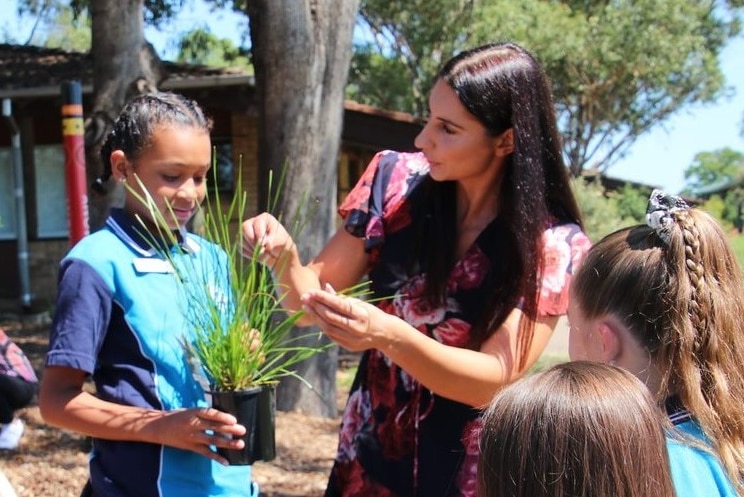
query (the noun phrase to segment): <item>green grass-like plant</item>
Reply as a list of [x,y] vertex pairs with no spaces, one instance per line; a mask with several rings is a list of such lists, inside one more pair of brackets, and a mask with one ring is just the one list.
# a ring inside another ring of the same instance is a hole
[[[180,249],[177,234],[167,228],[168,224],[138,177],[139,192],[129,187],[130,192],[146,205],[157,225],[157,229],[147,229],[143,219],[139,220],[146,236],[160,253],[174,268],[187,320],[194,327],[192,340],[183,339],[183,344],[191,360],[197,362],[208,376],[209,389],[216,391],[234,391],[261,385],[275,384],[284,376],[293,376],[308,384],[291,368],[297,363],[307,359],[331,346],[320,341],[318,332],[297,336],[290,333],[303,311],[288,313],[282,309],[282,298],[272,275],[283,268],[268,268],[261,264],[255,251],[250,258],[242,256],[242,235],[238,225],[246,213],[247,195],[244,191],[235,193],[227,208],[223,207],[218,190],[214,190],[214,198],[208,198],[200,209],[203,216],[202,237],[225,250],[219,267],[199,267],[194,257],[183,257],[185,249]],[[318,347],[299,345],[314,336],[318,338]],[[219,287],[227,289],[228,296],[214,290]],[[297,215],[291,225],[300,225]],[[239,177],[236,184],[243,185]],[[178,257],[173,255],[174,246]],[[169,246],[164,248],[163,241]]]

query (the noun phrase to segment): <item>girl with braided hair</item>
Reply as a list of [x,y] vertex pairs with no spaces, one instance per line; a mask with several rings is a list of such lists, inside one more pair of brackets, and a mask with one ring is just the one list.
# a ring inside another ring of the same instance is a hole
[[572,359],[589,359],[625,367],[646,384],[669,416],[668,447],[673,478],[678,496],[744,496],[744,379],[740,363],[744,355],[744,283],[739,265],[722,229],[709,214],[689,207],[682,199],[656,191],[651,196],[647,216],[648,224],[621,229],[605,237],[590,250],[572,280],[568,313],[570,324],[569,350]]
[[[233,416],[209,407],[197,373],[191,371],[183,343],[194,339],[195,333],[178,301],[178,283],[171,266],[188,260],[220,275],[228,257],[221,248],[186,231],[186,225],[206,196],[206,177],[211,163],[210,121],[195,102],[170,92],[136,96],[124,107],[101,151],[106,168],[103,180],[110,174],[118,182],[129,184],[123,209],[114,209],[103,228],[78,242],[60,264],[59,289],[40,394],[40,411],[46,422],[93,437],[89,480],[83,495],[99,497],[196,497],[208,496],[257,497],[258,488],[251,480],[251,466],[229,466],[213,447],[242,448],[243,440],[232,440],[231,435],[242,436],[246,431]],[[168,228],[176,237],[163,236],[164,249],[170,250],[168,259],[153,247],[152,237]],[[214,291],[228,293],[228,282],[215,277]],[[161,215],[157,217],[141,199],[145,196],[150,197]],[[82,387],[89,376],[95,384],[95,395]],[[179,248],[167,241],[177,239]],[[148,227],[149,237],[139,220]]]

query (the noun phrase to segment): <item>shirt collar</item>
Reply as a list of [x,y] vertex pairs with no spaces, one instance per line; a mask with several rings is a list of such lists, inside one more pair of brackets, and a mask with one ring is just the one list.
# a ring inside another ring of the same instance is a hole
[[[140,221],[126,212],[121,208],[113,208],[107,220],[106,224],[121,240],[137,253],[145,257],[153,257],[158,255],[158,249],[170,251],[173,247],[169,240],[156,240],[152,239]],[[198,251],[199,247],[197,243],[189,236],[187,231],[183,226],[173,232],[180,248],[187,253],[192,253]]]
[[674,425],[679,425],[692,419],[692,415],[690,413],[684,406],[679,396],[677,395],[672,395],[665,400],[665,409],[670,421]]

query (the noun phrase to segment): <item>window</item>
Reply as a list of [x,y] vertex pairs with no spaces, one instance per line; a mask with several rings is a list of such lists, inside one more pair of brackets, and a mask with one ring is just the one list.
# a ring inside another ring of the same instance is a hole
[[[230,142],[217,139],[213,139],[213,153],[212,162],[214,170],[208,173],[208,183],[211,189],[215,188],[221,193],[231,193],[234,189],[234,172],[232,146]],[[216,185],[215,182],[215,173],[216,175]]]
[[0,240],[8,240],[16,238],[16,231],[15,227],[16,221],[15,197],[14,193],[15,183],[13,174],[12,149],[8,148],[0,148]]
[[62,145],[37,145],[34,149],[36,200],[35,210],[37,225],[36,237],[41,238],[63,238],[69,236],[67,196],[65,178],[65,172],[64,153]]

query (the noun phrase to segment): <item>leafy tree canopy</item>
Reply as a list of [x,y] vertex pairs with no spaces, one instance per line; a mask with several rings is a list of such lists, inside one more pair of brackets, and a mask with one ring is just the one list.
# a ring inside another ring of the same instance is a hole
[[186,32],[178,43],[179,51],[176,62],[217,67],[238,67],[251,74],[254,72],[249,59],[249,50],[241,47],[236,47],[230,39],[218,37],[210,32],[209,28],[205,26]]
[[744,154],[728,147],[714,151],[699,152],[695,157],[692,164],[684,171],[685,185],[685,192],[696,196],[710,187],[725,186],[731,183],[744,180]]
[[715,100],[725,90],[718,57],[725,43],[740,30],[735,9],[741,6],[742,0],[722,2],[715,6],[708,0],[681,2],[674,0],[565,1],[531,0],[516,2],[505,0],[415,0],[407,2],[392,2],[388,0],[362,0],[361,17],[373,40],[358,44],[350,74],[351,96],[370,104],[384,107],[410,102],[409,108],[400,108],[421,116],[426,108],[426,95],[439,64],[463,48],[490,41],[512,39],[536,54],[553,80],[557,111],[565,145],[564,149],[573,174],[578,176],[587,166],[604,170],[624,154],[637,137],[687,105]]
[[6,42],[58,48],[70,51],[86,51],[90,49],[91,43],[91,24],[86,10],[76,10],[71,7],[69,1],[57,0],[20,0],[17,11],[20,17],[28,16],[34,20],[31,31],[25,40],[18,40],[9,32],[3,32],[3,38]]
[[[49,12],[59,8],[61,6],[71,9],[75,19],[87,16],[88,8],[93,0],[19,0],[18,7],[19,14],[27,14],[42,19],[49,15]],[[185,6],[189,0],[144,0],[145,9],[144,14],[145,22],[151,25],[157,26],[161,23],[173,18],[177,12]]]

